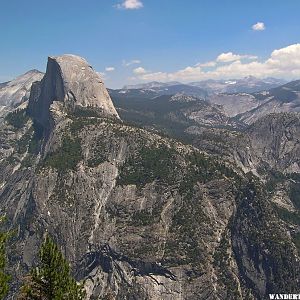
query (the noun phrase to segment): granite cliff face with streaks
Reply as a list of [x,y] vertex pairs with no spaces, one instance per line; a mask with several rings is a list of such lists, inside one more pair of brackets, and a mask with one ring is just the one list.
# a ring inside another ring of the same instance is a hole
[[[46,231],[51,234],[71,263],[73,272],[78,280],[84,280],[88,299],[264,299],[269,292],[296,292],[299,285],[299,255],[298,250],[299,226],[298,201],[290,192],[298,187],[297,169],[293,169],[294,177],[288,177],[298,150],[277,168],[277,177],[271,177],[270,169],[277,167],[274,161],[297,149],[297,118],[287,124],[282,120],[276,122],[265,120],[251,128],[245,133],[235,133],[223,129],[207,128],[200,134],[195,134],[194,146],[127,124],[120,120],[103,85],[84,60],[70,55],[49,59],[46,76],[32,88],[28,110],[19,110],[9,115],[1,126],[0,161],[1,172],[0,203],[1,214],[6,213],[11,228],[16,229],[16,235],[9,248],[10,269],[14,276],[13,285],[9,299],[14,299],[22,278],[37,261],[38,249]],[[285,147],[274,135],[264,140],[264,146],[258,146],[263,139],[259,129],[273,128],[271,132],[282,130],[279,137],[287,141]],[[225,144],[220,140],[221,132],[228,134]],[[255,176],[248,173],[250,160]],[[218,139],[218,143],[208,134],[211,130]],[[250,141],[249,150],[245,150],[244,141]],[[266,164],[258,163],[260,155]]]

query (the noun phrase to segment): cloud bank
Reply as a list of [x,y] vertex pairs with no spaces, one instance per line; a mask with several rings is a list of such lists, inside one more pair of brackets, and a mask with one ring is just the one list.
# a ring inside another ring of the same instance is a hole
[[263,61],[259,61],[258,57],[254,55],[245,55],[235,54],[231,52],[221,54],[213,61],[199,63],[193,66],[187,66],[186,68],[170,73],[161,71],[155,72],[146,71],[144,68],[137,68],[134,72],[135,76],[131,79],[138,81],[177,81],[186,82],[210,79],[224,79],[241,78],[250,75],[260,78],[273,77],[291,79],[300,78],[300,44],[298,43],[279,49],[273,51],[267,59]]

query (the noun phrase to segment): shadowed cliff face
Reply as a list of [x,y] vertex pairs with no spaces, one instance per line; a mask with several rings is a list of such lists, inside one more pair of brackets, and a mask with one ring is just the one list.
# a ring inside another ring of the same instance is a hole
[[70,112],[74,111],[76,106],[84,107],[88,108],[92,107],[103,115],[118,118],[118,115],[112,103],[109,95],[99,75],[93,69],[83,58],[73,55],[64,55],[56,57],[49,57],[47,67],[46,73],[41,82],[34,84],[30,97],[28,106],[29,114],[39,123],[46,127],[49,125],[50,107],[53,102],[60,102],[66,111]]
[[[266,140],[265,147],[257,147],[258,141],[263,140],[263,133],[252,134],[260,128],[270,128],[268,121],[265,126],[259,124],[243,133],[230,133],[226,136],[199,135],[198,147],[202,146],[202,151],[193,147],[143,129],[128,125],[119,120],[111,103],[95,88],[89,87],[94,75],[75,73],[85,61],[73,56],[49,59],[47,73],[41,83],[35,85],[32,90],[29,109],[31,118],[23,110],[11,115],[1,127],[0,159],[0,209],[7,214],[11,228],[16,230],[16,235],[9,248],[10,268],[14,279],[10,299],[16,293],[22,278],[37,261],[37,253],[46,230],[51,234],[71,263],[73,272],[78,280],[84,280],[88,299],[248,299],[264,299],[269,292],[295,292],[299,282],[299,255],[297,251],[297,235],[299,231],[298,198],[288,192],[297,190],[298,180],[282,176],[275,184],[267,186],[271,178],[268,168],[264,169],[263,180],[246,174],[251,165],[256,172],[260,164],[259,155],[272,166],[278,152],[263,156],[264,150],[274,144],[272,136]],[[46,126],[51,119],[51,134],[44,135],[42,125]],[[297,136],[297,130],[289,135],[280,135],[283,139],[287,136],[293,139]],[[278,192],[283,192],[283,203],[278,201]],[[98,114],[100,106],[108,114]],[[96,92],[96,98],[90,98],[90,91]],[[277,210],[288,206],[288,211]],[[280,129],[271,122],[271,128]]]

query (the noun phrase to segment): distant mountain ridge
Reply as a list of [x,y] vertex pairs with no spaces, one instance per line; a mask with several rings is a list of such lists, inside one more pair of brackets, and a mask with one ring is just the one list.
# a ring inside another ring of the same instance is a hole
[[23,97],[28,98],[31,86],[33,82],[41,80],[44,74],[44,73],[34,69],[27,72],[10,81],[0,84],[0,105],[11,106],[19,103],[24,100]]
[[268,78],[260,79],[253,76],[249,76],[239,79],[217,80],[212,79],[194,82],[184,84],[179,82],[159,82],[155,81],[151,82],[138,84],[134,85],[127,85],[123,87],[123,90],[140,89],[154,89],[152,90],[167,89],[172,90],[174,86],[183,86],[187,88],[189,86],[197,87],[204,90],[209,94],[224,93],[238,93],[242,92],[247,93],[251,93],[270,89],[287,83],[286,80],[269,77]]
[[132,85],[126,85],[122,88],[125,89],[147,89],[156,88],[167,87],[169,86],[181,84],[181,83],[176,81],[168,82],[164,83],[164,82],[153,81],[151,82],[138,84]]
[[278,79],[270,77],[268,78],[260,79],[253,76],[248,76],[240,79],[218,80],[209,80],[197,82],[190,83],[191,85],[200,87],[207,90],[208,93],[251,93],[270,89],[281,85],[286,83],[286,81],[282,79]]
[[180,93],[201,98],[205,98],[209,95],[206,90],[196,86],[191,86],[191,85],[174,82],[166,83],[155,82],[151,82],[147,84],[142,84],[134,86],[135,85],[129,86],[125,86],[123,89],[117,90],[120,94],[144,93],[154,93],[154,96],[171,95],[175,94]]
[[300,80],[296,80],[274,88],[264,91],[252,93],[228,93],[211,95],[208,99],[210,103],[222,105],[226,114],[248,124],[252,123],[264,116],[272,113],[291,112],[300,112]]
[[8,82],[0,83],[0,122],[6,114],[13,109],[22,103],[28,100],[32,83],[41,80],[44,74],[37,70],[31,70],[27,72]]

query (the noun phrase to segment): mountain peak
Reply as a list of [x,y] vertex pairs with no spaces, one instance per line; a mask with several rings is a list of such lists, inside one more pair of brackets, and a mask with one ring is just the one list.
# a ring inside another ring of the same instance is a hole
[[19,76],[12,80],[2,84],[0,84],[0,105],[8,106],[9,107],[13,107],[19,104],[24,101],[28,100],[30,92],[31,87],[33,82],[41,80],[44,74],[37,70],[31,70]]
[[119,118],[116,110],[100,76],[93,69],[84,58],[74,55],[67,54],[60,56],[54,56],[48,57],[47,69],[44,77],[40,83],[34,84],[31,92],[29,104],[29,113],[40,123],[45,125],[49,122],[50,108],[51,104],[55,101],[62,102],[63,106],[69,111],[73,111],[76,106],[87,107],[93,107],[106,116]]

